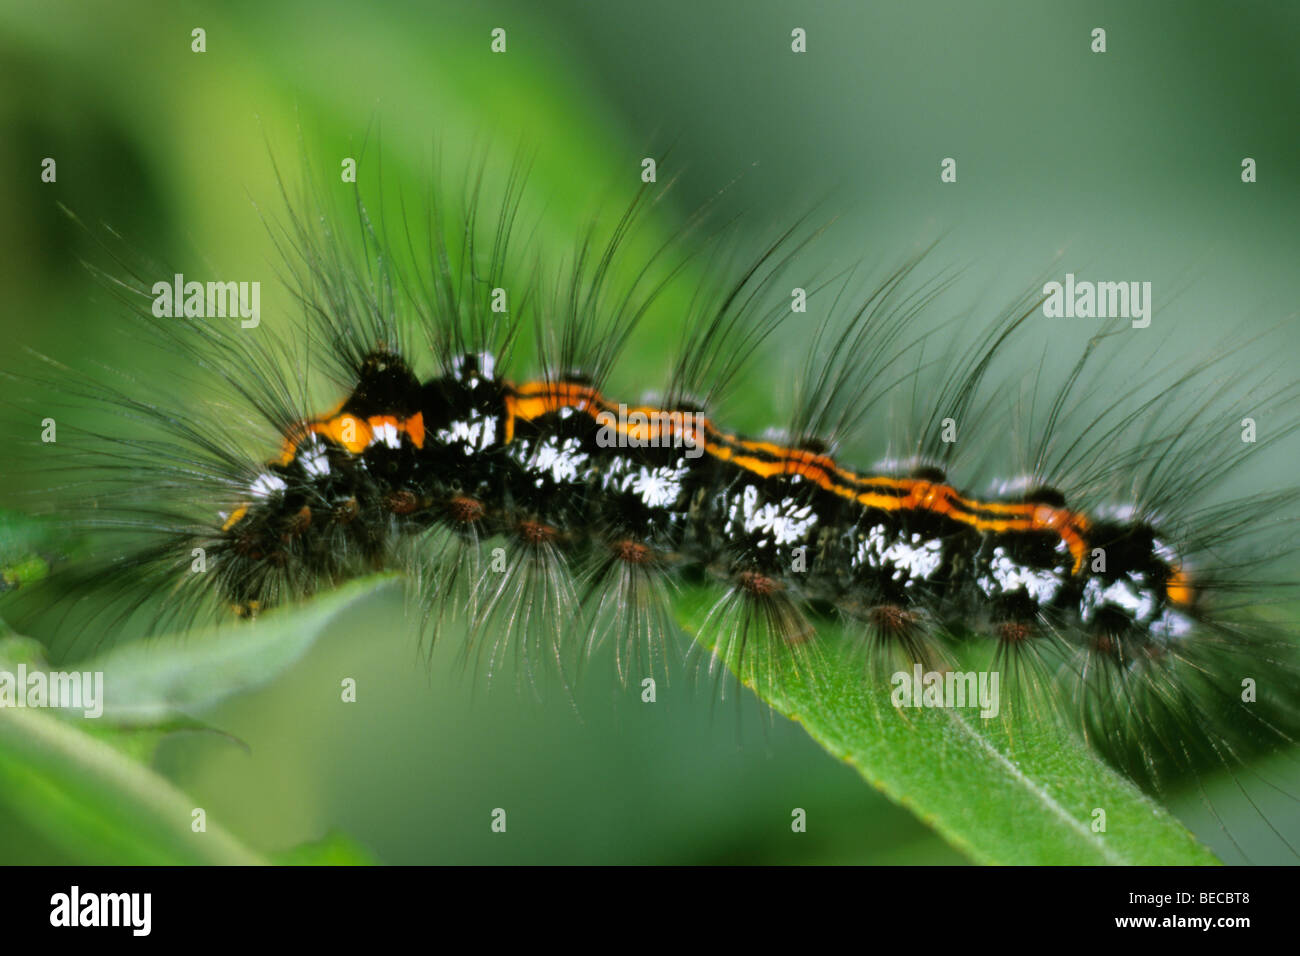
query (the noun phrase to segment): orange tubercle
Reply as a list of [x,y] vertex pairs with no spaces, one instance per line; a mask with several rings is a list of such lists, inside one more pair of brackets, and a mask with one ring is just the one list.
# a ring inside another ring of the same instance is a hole
[[1175,566],[1165,587],[1166,598],[1172,603],[1186,606],[1192,604],[1195,598],[1195,590],[1191,583],[1190,578],[1180,566]]

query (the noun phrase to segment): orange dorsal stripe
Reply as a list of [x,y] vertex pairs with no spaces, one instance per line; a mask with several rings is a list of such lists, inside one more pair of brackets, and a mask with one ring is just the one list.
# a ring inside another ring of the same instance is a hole
[[[624,410],[627,418],[637,411],[649,417],[653,425],[628,424],[623,417],[602,418],[602,422],[633,441],[642,442],[650,435],[672,439],[680,429],[684,443],[698,443],[698,431],[704,431],[704,452],[761,477],[798,475],[833,493],[866,507],[882,510],[923,510],[943,515],[982,531],[1050,531],[1060,535],[1074,559],[1072,573],[1081,571],[1087,547],[1085,536],[1091,524],[1084,514],[1035,503],[987,502],[960,496],[952,486],[921,479],[863,476],[837,465],[830,456],[770,442],[742,439],[716,428],[708,419],[685,420],[662,409],[642,407]],[[506,393],[506,442],[513,440],[516,421],[531,421],[564,408],[587,412],[594,418],[606,412],[611,416],[619,410],[588,385],[564,382],[532,382]]]
[[[596,390],[582,383],[538,381],[514,388],[506,383],[504,441],[513,442],[517,422],[528,422],[566,408],[585,413],[635,444],[679,438],[686,445],[703,448],[706,454],[762,477],[796,475],[864,507],[887,511],[922,510],[942,515],[984,532],[1049,531],[1058,534],[1074,558],[1072,573],[1078,573],[1083,565],[1090,522],[1082,513],[1035,503],[983,501],[961,496],[952,486],[921,479],[861,475],[842,467],[828,455],[766,441],[744,439],[716,428],[708,418],[646,406],[624,407],[623,415]],[[422,412],[408,418],[381,415],[362,418],[336,410],[321,418],[304,423],[285,439],[279,464],[290,465],[308,434],[322,434],[354,455],[369,447],[379,429],[389,425],[421,449],[426,437]],[[1170,600],[1187,604],[1192,598],[1192,590],[1181,570],[1176,569],[1167,590]]]
[[309,434],[323,435],[353,454],[359,454],[369,446],[380,429],[386,426],[392,426],[399,435],[406,434],[418,450],[423,447],[426,436],[422,412],[418,412],[413,416],[404,419],[393,416],[371,416],[365,419],[349,414],[339,414],[303,423],[284,442],[278,463],[285,465],[291,464],[298,452],[298,448]]

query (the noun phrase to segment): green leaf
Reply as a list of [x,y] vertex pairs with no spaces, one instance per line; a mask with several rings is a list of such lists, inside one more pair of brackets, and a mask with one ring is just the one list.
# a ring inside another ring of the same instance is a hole
[[[128,756],[146,765],[150,764],[161,740],[173,734],[187,732],[219,734],[246,748],[247,744],[200,721],[184,717],[150,726],[117,726],[99,719],[84,719],[84,709],[51,709],[51,714],[70,720],[78,720],[80,729],[94,737],[110,744]],[[20,665],[25,666],[28,672],[50,670],[44,647],[38,640],[20,636],[0,637],[0,669],[14,674]]]
[[372,854],[350,837],[338,831],[332,831],[319,841],[303,844],[273,856],[273,861],[279,865],[300,866],[361,866],[374,865],[378,862]]
[[116,726],[151,726],[176,723],[193,727],[185,722],[229,697],[268,683],[302,657],[335,616],[394,582],[391,575],[378,575],[355,581],[304,604],[280,608],[253,622],[234,621],[211,629],[130,644],[78,665],[79,670],[104,673],[104,722]]
[[49,574],[51,557],[73,545],[67,539],[67,532],[54,521],[0,509],[0,592],[22,587],[44,578]]
[[[748,642],[740,663],[732,645],[723,654],[726,666],[774,710],[798,722],[827,752],[853,766],[866,780],[912,812],[975,862],[992,864],[1213,864],[1219,862],[1175,818],[1096,756],[1081,741],[1049,720],[981,718],[977,709],[893,707],[890,685],[870,678],[838,629],[828,625],[798,654],[783,648],[778,658],[759,640]],[[708,648],[709,636],[700,629],[716,596],[698,588],[684,593],[677,612],[684,627]],[[1093,832],[1094,810],[1105,812],[1105,832]]]
[[192,831],[194,801],[167,781],[114,747],[43,711],[0,707],[0,801],[79,862],[91,864],[257,864],[265,861],[208,818],[205,833]]
[[0,638],[0,667],[11,671],[23,664],[29,668],[46,668],[45,651],[44,646],[36,639],[15,635]]
[[[232,695],[268,682],[300,658],[337,614],[392,582],[390,576],[377,576],[352,583],[306,604],[281,609],[259,620],[135,644],[78,665],[79,670],[104,673],[102,718],[81,718],[77,712],[0,707],[0,802],[79,862],[99,864],[249,864],[266,862],[208,818],[205,832],[195,833],[191,827],[196,802],[144,765],[165,733],[209,729],[189,715]],[[370,863],[367,854],[341,837],[332,837],[312,848],[300,848],[298,863]],[[42,645],[25,637],[0,639],[0,668],[45,668]]]

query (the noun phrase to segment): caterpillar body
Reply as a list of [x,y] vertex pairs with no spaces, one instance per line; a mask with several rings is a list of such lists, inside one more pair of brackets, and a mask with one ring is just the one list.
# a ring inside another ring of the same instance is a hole
[[306,423],[248,490],[249,497],[206,545],[217,561],[234,604],[265,607],[282,586],[267,579],[292,561],[329,561],[342,552],[363,561],[392,547],[372,537],[376,522],[358,516],[383,514],[399,533],[418,534],[439,522],[462,534],[515,536],[526,545],[590,549],[615,561],[664,568],[683,563],[710,568],[754,596],[781,591],[867,617],[883,630],[908,631],[918,605],[930,609],[940,624],[974,620],[1005,641],[1028,640],[1041,619],[1060,620],[1101,646],[1124,644],[1124,653],[1158,654],[1194,626],[1193,588],[1175,555],[1148,523],[1094,519],[1067,508],[1060,493],[1046,486],[983,501],[957,491],[938,468],[920,468],[905,476],[861,473],[839,464],[815,443],[793,446],[731,435],[691,407],[668,409],[613,404],[582,378],[515,384],[496,377],[491,355],[462,355],[452,374],[420,383],[400,356],[379,352],[366,357],[357,387],[335,414]]

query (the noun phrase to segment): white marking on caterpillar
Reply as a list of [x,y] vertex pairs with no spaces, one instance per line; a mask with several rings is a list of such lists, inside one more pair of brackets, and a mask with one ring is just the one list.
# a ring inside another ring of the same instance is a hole
[[[753,485],[747,485],[738,500],[733,497],[729,510],[728,531],[733,528],[739,513],[741,526],[745,533],[769,535],[776,546],[806,541],[818,519],[811,506],[787,497],[778,503],[768,502],[758,507],[758,488]],[[764,537],[756,543],[756,547],[762,548],[768,546],[768,538]]]
[[[916,579],[927,579],[941,564],[941,542],[936,540],[926,541],[918,547],[914,547],[900,540],[890,545],[882,555],[884,561],[894,566],[896,570],[892,576],[895,581],[906,580],[906,586],[911,587]],[[913,534],[912,539],[913,545],[921,542],[920,535]]]
[[463,443],[466,456],[470,456],[495,444],[497,423],[495,417],[484,415],[478,412],[472,412],[468,420],[453,421],[448,428],[438,430],[434,435],[437,440],[446,444]]
[[[589,460],[589,455],[581,451],[581,444],[577,438],[568,437],[558,446],[554,438],[550,438],[538,444],[534,453],[530,456],[526,455],[520,459],[526,469],[533,472],[550,473],[551,480],[557,483],[576,481],[578,474],[578,469]],[[541,487],[542,478],[538,478],[537,486]]]
[[1022,495],[1027,492],[1042,485],[1042,481],[1032,475],[1024,474],[1006,479],[995,479],[991,482],[990,487],[992,494],[998,497],[1006,497]]
[[252,496],[260,498],[267,498],[276,493],[284,491],[287,486],[283,479],[278,476],[267,473],[262,473],[250,484],[249,491]]
[[309,446],[306,451],[299,454],[298,459],[306,475],[313,478],[327,476],[331,473],[327,452],[324,446],[313,436]]
[[914,579],[928,579],[940,565],[942,544],[939,540],[922,541],[920,534],[912,534],[910,544],[897,540],[884,554],[885,559],[896,566],[898,570],[894,576],[894,580],[901,580],[900,574],[906,573],[910,587]]
[[1181,639],[1191,632],[1194,626],[1194,620],[1187,616],[1171,609],[1165,609],[1149,626],[1149,631],[1153,637],[1168,639]]
[[1062,585],[1061,575],[1064,569],[1058,566],[1050,571],[1038,569],[1016,563],[1008,557],[1004,548],[996,547],[988,568],[991,575],[979,575],[976,582],[986,595],[991,596],[996,589],[1002,593],[1011,593],[1023,587],[1031,598],[1040,604],[1047,604],[1054,600]]
[[653,508],[666,507],[676,502],[680,495],[682,472],[661,466],[652,470],[641,469],[638,475],[632,477],[632,490],[639,495],[647,506]]
[[878,525],[872,527],[865,538],[859,542],[853,559],[853,566],[855,567],[865,564],[873,568],[879,567],[886,545],[883,526]]
[[1142,587],[1145,576],[1140,573],[1130,573],[1127,581],[1121,580],[1104,587],[1097,578],[1092,578],[1085,584],[1081,601],[1080,616],[1085,623],[1091,621],[1099,606],[1107,604],[1117,606],[1131,614],[1136,622],[1145,622],[1153,614],[1156,604],[1154,592],[1150,588]]
[[494,378],[495,372],[495,358],[491,353],[481,352],[474,355],[478,367],[476,372],[466,375],[465,371],[466,357],[462,355],[455,356],[452,361],[452,369],[453,377],[467,382],[471,388],[477,388],[481,380]]
[[1177,554],[1173,549],[1160,539],[1153,539],[1152,543],[1153,553],[1162,561],[1166,564],[1172,566],[1179,564],[1179,559]]
[[384,423],[375,427],[372,433],[370,445],[382,444],[391,449],[399,449],[401,445],[400,435],[395,425],[391,423]]
[[639,496],[646,506],[652,508],[666,508],[674,504],[680,496],[683,481],[689,472],[680,458],[676,467],[662,466],[651,468],[636,466],[624,458],[614,458],[601,476],[600,482],[603,489],[621,492],[631,492]]
[[859,541],[852,564],[855,568],[865,564],[875,570],[887,566],[895,569],[891,579],[905,582],[906,587],[912,587],[916,580],[927,580],[942,564],[942,542],[938,540],[924,540],[920,534],[913,533],[909,540],[898,539],[891,542],[886,538],[884,525],[876,525],[871,528],[864,539]]

